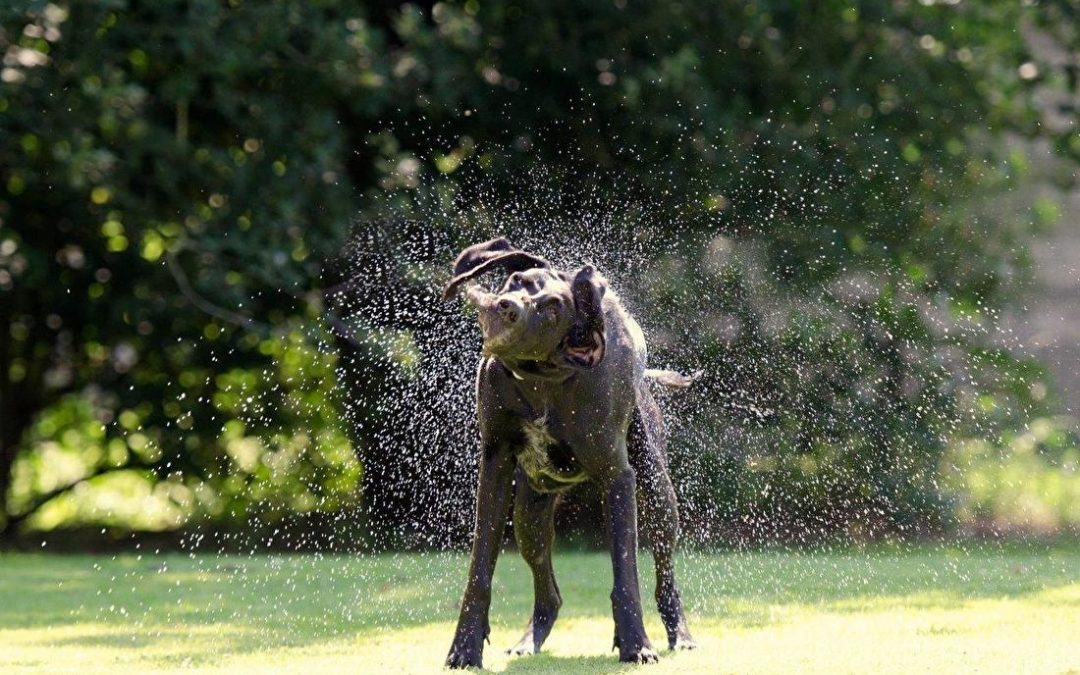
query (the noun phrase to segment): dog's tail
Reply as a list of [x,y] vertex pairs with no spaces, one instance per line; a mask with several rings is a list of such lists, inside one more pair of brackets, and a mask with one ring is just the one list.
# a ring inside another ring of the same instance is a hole
[[644,372],[645,377],[660,385],[671,388],[685,389],[691,386],[701,375],[701,371],[696,371],[688,376],[671,370],[655,369],[646,369]]

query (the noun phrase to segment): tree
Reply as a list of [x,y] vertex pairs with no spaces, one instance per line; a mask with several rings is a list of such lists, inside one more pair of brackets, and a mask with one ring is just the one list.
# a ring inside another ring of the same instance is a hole
[[[739,537],[823,535],[855,524],[872,533],[925,531],[949,526],[952,496],[937,480],[951,443],[970,435],[992,438],[1030,412],[1039,370],[994,347],[990,328],[1027,279],[1024,239],[1053,219],[1054,205],[1040,201],[1032,211],[1002,209],[1003,197],[1024,183],[1026,160],[1003,139],[1045,135],[1029,41],[1011,27],[1030,24],[1034,15],[1016,5],[947,3],[694,3],[650,9],[548,3],[438,4],[429,15],[406,6],[395,27],[407,47],[395,72],[419,91],[420,114],[408,107],[392,119],[392,137],[415,157],[418,177],[393,184],[392,207],[459,238],[488,213],[487,228],[546,245],[531,223],[562,230],[596,217],[596,187],[672,216],[656,220],[616,205],[614,219],[664,237],[690,232],[690,242],[667,255],[654,248],[656,274],[619,268],[618,255],[604,261],[625,285],[647,277],[633,296],[652,325],[680,326],[704,356],[695,361],[661,337],[659,358],[712,370],[706,385],[714,409],[688,426],[702,429],[678,460],[685,495],[701,528]],[[407,486],[458,446],[442,443],[408,456],[376,451],[374,461],[409,464],[377,491],[401,495],[387,516],[423,503]],[[457,517],[431,504],[403,520],[454,522]],[[382,427],[372,444],[424,446]],[[635,186],[624,193],[610,185],[621,181]],[[409,270],[427,256],[401,262]]]
[[[359,258],[325,264],[342,250],[358,222],[364,235],[381,216],[422,217],[433,246],[381,268],[397,286],[428,294],[463,232],[505,227],[475,214],[515,215],[496,196],[532,190],[536,209],[563,226],[594,209],[597,177],[626,180],[632,200],[671,217],[643,221],[660,237],[688,239],[651,261],[670,281],[631,289],[650,317],[697,316],[698,352],[715,366],[708,387],[720,410],[741,420],[749,405],[774,412],[744,419],[741,451],[724,450],[701,459],[688,497],[727,504],[726,516],[782,522],[778,514],[832,513],[825,530],[875,508],[886,528],[941,522],[949,508],[933,472],[976,393],[991,396],[1010,411],[1029,405],[1024,377],[1002,377],[1018,365],[989,347],[984,333],[1025,273],[1022,240],[1053,208],[1010,216],[991,198],[1023,183],[1023,162],[1004,151],[1004,137],[1050,135],[1067,150],[1069,133],[1044,127],[1036,93],[1067,87],[1048,69],[1034,71],[1031,44],[1012,27],[1034,21],[1034,11],[1013,3],[815,2],[686,3],[654,8],[564,2],[366,3],[343,0],[260,4],[191,0],[19,3],[0,9],[0,181],[0,476],[7,529],[84,477],[35,490],[38,496],[13,504],[12,467],[38,450],[27,441],[36,420],[66,401],[90,399],[114,454],[91,460],[90,473],[138,469],[160,480],[193,481],[237,501],[207,509],[213,518],[258,508],[230,443],[242,438],[303,437],[310,412],[335,416],[333,364],[345,381],[354,448],[367,464],[366,496],[399,516],[393,461],[423,461],[448,450],[444,445],[409,454],[379,450],[396,439],[379,413],[400,364],[420,354],[379,339],[378,316],[341,314],[368,301],[349,277],[379,271]],[[289,467],[327,465],[356,477],[332,448],[338,437]],[[389,325],[400,343],[430,319],[404,314]],[[308,360],[316,385],[281,365],[286,352]],[[233,393],[257,388],[270,404],[246,407]],[[962,433],[986,433],[1018,419],[968,423]],[[300,407],[272,402],[291,390],[314,396]],[[333,480],[295,468],[316,494]],[[330,490],[326,508],[347,502],[348,481]],[[790,486],[763,501],[761,479]],[[685,359],[659,336],[660,358]],[[973,324],[964,334],[942,330],[960,320]],[[707,313],[687,299],[715,298]],[[701,429],[721,429],[714,416]]]
[[[11,470],[33,420],[68,396],[94,395],[100,402],[99,420],[128,446],[120,458],[92,467],[92,473],[140,467],[165,475],[219,478],[233,466],[224,450],[223,423],[239,413],[217,404],[227,372],[277,372],[278,342],[297,334],[321,260],[335,251],[347,232],[353,204],[347,179],[347,135],[337,124],[336,104],[362,90],[361,76],[346,63],[364,38],[339,21],[331,34],[324,30],[334,8],[295,3],[235,10],[214,2],[32,4],[18,3],[3,10],[0,42],[7,55],[0,106],[4,111],[0,172],[7,188],[0,202],[2,237],[0,339],[2,434],[0,441],[0,493],[10,505]],[[9,525],[34,509],[32,504],[6,516]],[[61,485],[41,496],[48,499],[71,485]]]

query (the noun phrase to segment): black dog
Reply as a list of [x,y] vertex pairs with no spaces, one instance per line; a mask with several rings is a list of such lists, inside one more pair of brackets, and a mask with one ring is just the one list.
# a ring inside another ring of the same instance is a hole
[[532,618],[522,639],[510,651],[517,654],[537,653],[550,631],[562,602],[551,564],[554,496],[589,478],[601,483],[614,575],[612,598],[616,645],[621,661],[646,663],[658,660],[643,627],[637,567],[637,507],[642,511],[643,528],[652,542],[656,566],[656,599],[671,648],[694,648],[675,583],[672,556],[678,533],[678,507],[667,469],[665,425],[645,378],[671,386],[688,386],[690,379],[669,371],[647,371],[644,335],[599,274],[587,265],[571,276],[500,238],[470,247],[459,255],[444,298],[451,299],[462,284],[492,270],[511,273],[497,295],[470,284],[466,297],[477,309],[485,346],[477,377],[477,408],[481,445],[475,531],[467,586],[447,664],[452,667],[481,667],[483,644],[488,635],[492,580],[513,484],[517,483],[513,519],[516,541],[534,576],[535,602]]

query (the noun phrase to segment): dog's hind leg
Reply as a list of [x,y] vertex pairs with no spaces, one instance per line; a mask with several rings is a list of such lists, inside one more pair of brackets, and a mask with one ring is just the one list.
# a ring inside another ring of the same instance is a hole
[[554,535],[554,509],[555,495],[540,493],[531,488],[523,471],[519,468],[516,474],[516,493],[513,520],[515,538],[520,552],[532,571],[534,582],[534,607],[533,614],[523,636],[515,646],[509,649],[508,653],[519,655],[537,653],[548,636],[555,621],[562,602],[552,565],[552,550]]
[[640,514],[640,528],[651,543],[656,573],[656,603],[666,630],[669,649],[691,649],[697,646],[690,634],[675,579],[673,556],[679,533],[679,514],[675,492],[669,475],[666,457],[666,432],[660,410],[650,392],[646,388],[638,394],[638,405],[631,423],[628,447],[631,464],[637,476],[637,501]]

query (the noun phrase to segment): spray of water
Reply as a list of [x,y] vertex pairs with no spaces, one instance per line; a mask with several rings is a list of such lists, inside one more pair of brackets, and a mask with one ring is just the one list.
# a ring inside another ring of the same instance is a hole
[[[310,348],[335,363],[338,435],[352,440],[365,472],[364,503],[324,514],[324,528],[259,523],[257,510],[242,532],[193,527],[184,545],[205,574],[233,576],[251,602],[247,607],[220,607],[221,619],[265,615],[266,630],[281,634],[277,621],[321,621],[303,611],[313,600],[338,607],[347,621],[319,623],[329,632],[399,610],[392,601],[372,601],[370,574],[343,558],[332,585],[317,576],[326,570],[264,553],[269,549],[314,551],[312,562],[339,551],[408,548],[427,552],[395,559],[405,573],[423,568],[431,597],[456,598],[462,571],[444,563],[442,551],[461,547],[472,525],[476,463],[473,378],[480,348],[480,335],[469,309],[439,297],[453,257],[464,246],[499,234],[569,270],[587,262],[601,270],[647,334],[651,366],[701,373],[692,391],[662,398],[672,434],[669,451],[689,549],[708,544],[753,546],[775,542],[823,548],[875,538],[904,538],[928,533],[951,497],[938,469],[950,439],[959,434],[995,436],[1000,422],[975,412],[986,361],[994,358],[993,312],[969,318],[946,311],[947,299],[920,294],[906,275],[885,265],[836,270],[816,287],[798,287],[796,274],[771,256],[764,243],[774,219],[798,214],[809,227],[828,227],[837,214],[818,196],[855,178],[821,174],[812,185],[752,201],[766,205],[760,213],[741,213],[741,190],[757,190],[753,166],[745,168],[745,181],[725,188],[697,185],[701,201],[681,204],[630,177],[591,170],[571,174],[539,166],[523,175],[490,177],[479,171],[454,185],[416,179],[407,164],[398,177],[409,193],[391,189],[357,224],[355,236],[326,276],[316,324],[306,333]],[[738,557],[719,565],[687,566],[684,594],[694,608],[694,590],[731,583]],[[110,604],[108,610],[138,624],[160,607]],[[795,568],[781,586],[809,582],[822,573],[816,562]],[[109,589],[169,568],[153,562],[105,585]],[[303,400],[274,400],[324,424],[335,415],[305,409]],[[255,397],[243,404],[243,417],[257,420],[268,401]],[[285,574],[300,593],[266,597]],[[857,569],[834,570],[865,586],[876,581]],[[338,464],[311,473],[313,483],[325,481]],[[197,578],[177,590],[177,598],[197,592]],[[240,552],[229,559],[204,554]],[[881,423],[892,414],[900,428]]]

